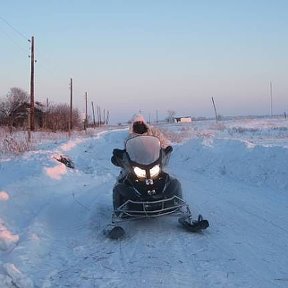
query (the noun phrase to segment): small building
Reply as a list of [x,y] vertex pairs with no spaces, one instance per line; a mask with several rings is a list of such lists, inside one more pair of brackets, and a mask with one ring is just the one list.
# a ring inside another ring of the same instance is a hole
[[[28,111],[30,107],[30,103],[25,102],[16,109],[11,113],[12,120],[13,118],[12,126],[17,127],[27,127],[28,125],[28,121],[29,113]],[[34,110],[35,116],[35,125],[38,129],[43,127],[43,113],[42,108],[43,110],[43,105],[39,102],[35,102]]]
[[175,123],[188,123],[192,122],[192,120],[191,116],[187,116],[183,117],[175,117],[174,120]]

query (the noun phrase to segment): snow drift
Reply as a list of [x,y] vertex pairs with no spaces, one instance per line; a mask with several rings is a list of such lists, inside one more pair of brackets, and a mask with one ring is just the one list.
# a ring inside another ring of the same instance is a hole
[[[287,287],[288,243],[287,149],[288,145],[287,124],[286,120],[264,119],[214,123],[206,121],[183,125],[167,125],[163,128],[175,145],[168,169],[181,182],[185,198],[194,213],[202,213],[210,221],[210,227],[204,233],[193,235],[181,229],[174,218],[151,219],[151,221],[137,221],[126,225],[127,237],[121,241],[110,241],[103,236],[102,230],[111,219],[112,205],[112,187],[120,170],[109,163],[113,148],[122,148],[128,130],[107,131],[96,136],[67,141],[43,143],[35,150],[16,156],[3,157],[0,163],[0,288],[59,287],[191,287],[204,288],[229,287],[266,288]],[[76,169],[70,169],[56,160],[54,156],[65,153],[73,160]]]

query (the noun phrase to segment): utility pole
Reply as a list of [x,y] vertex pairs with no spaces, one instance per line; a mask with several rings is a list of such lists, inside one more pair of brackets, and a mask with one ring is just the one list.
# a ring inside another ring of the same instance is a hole
[[87,110],[88,112],[87,101],[88,99],[87,92],[85,92],[85,119],[84,130],[86,131],[88,124],[88,117],[87,112],[88,114]]
[[212,99],[212,101],[214,109],[216,122],[218,121],[218,117],[216,107],[213,96]]
[[98,126],[99,128],[101,125],[101,109],[99,105],[97,105],[97,112]]
[[34,55],[34,36],[32,36],[31,41],[31,57],[30,55],[31,61],[31,69],[30,88],[30,130],[33,131],[35,130],[35,110],[34,105],[35,107],[34,100],[34,66],[35,62]]
[[106,122],[107,126],[109,122],[109,110],[107,110]]
[[72,78],[70,78],[70,108],[69,123],[69,134],[71,129],[72,131],[73,126],[72,128],[72,110],[73,110],[72,106],[73,90],[73,85]]
[[96,127],[95,116],[94,106],[93,101],[91,101],[92,109],[93,118],[93,122],[94,128]]
[[273,114],[273,106],[272,91],[272,83],[270,80],[270,115],[272,118]]

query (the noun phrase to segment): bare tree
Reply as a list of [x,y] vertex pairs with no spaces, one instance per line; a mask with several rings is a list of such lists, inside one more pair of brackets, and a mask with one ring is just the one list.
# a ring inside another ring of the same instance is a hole
[[[70,113],[70,109],[71,107],[67,104],[58,104],[56,105],[49,105],[46,109],[45,115],[44,128],[53,130],[54,131],[60,130],[67,131],[69,130]],[[78,109],[73,109],[72,112],[72,122],[73,128],[80,128],[82,127],[82,123],[80,115]]]
[[168,115],[167,120],[170,124],[171,123],[174,121],[174,118],[176,114],[176,112],[172,110],[168,110]]
[[28,93],[21,89],[16,87],[10,89],[4,100],[0,102],[0,111],[2,122],[2,124],[7,125],[8,125],[11,129],[13,125],[18,118],[27,118],[27,113],[28,113],[25,107],[29,101],[29,98]]

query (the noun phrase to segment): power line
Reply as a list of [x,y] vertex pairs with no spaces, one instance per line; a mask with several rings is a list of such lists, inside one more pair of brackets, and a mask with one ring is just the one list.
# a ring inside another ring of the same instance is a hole
[[[25,51],[25,55],[27,52],[27,48],[23,48],[25,47],[18,45],[21,44],[11,37],[11,33],[8,32],[8,30],[6,31],[2,29],[0,29],[0,30],[13,44],[17,46],[17,48],[23,51]],[[28,42],[30,42],[30,38],[29,40],[28,37],[27,37],[17,29],[13,26],[4,18],[0,15],[0,20],[6,24],[10,28],[20,36]]]
[[24,50],[25,54],[27,54],[27,48],[23,48],[23,46],[20,46],[18,42],[17,42],[5,31],[2,30],[4,29],[0,29],[0,32],[4,34],[7,38],[12,43],[20,50],[22,50],[22,53]]
[[15,31],[13,32],[17,32],[16,33],[27,41],[30,41],[28,37],[27,37],[21,32],[12,25],[5,19],[1,16],[0,15],[0,19],[13,30]]
[[[12,25],[4,18],[0,15],[0,19],[7,25],[16,32],[16,33],[27,41],[31,43],[31,39],[26,36]],[[2,31],[9,39],[12,42],[20,49],[26,52],[27,54],[27,49],[23,49],[25,48],[19,46],[17,42],[13,39],[4,31]],[[51,72],[53,71],[53,73],[51,73],[52,76],[54,72],[54,70],[48,68],[40,65],[40,66],[46,70],[46,71]],[[48,59],[45,56],[46,60]],[[31,57],[31,55],[28,56]],[[37,60],[34,61],[37,62]]]

